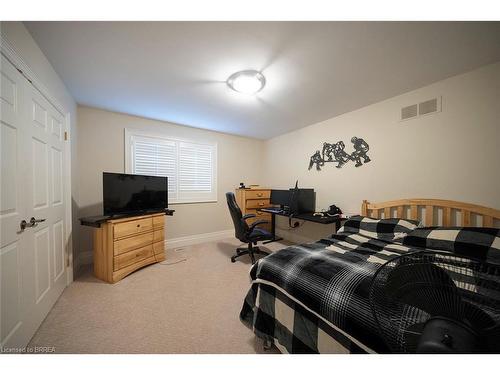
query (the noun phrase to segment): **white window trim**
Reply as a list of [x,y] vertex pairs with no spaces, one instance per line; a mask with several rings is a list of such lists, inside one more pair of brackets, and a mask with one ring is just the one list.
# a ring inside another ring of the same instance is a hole
[[173,137],[164,134],[154,133],[151,132],[125,128],[124,136],[125,154],[125,173],[133,173],[132,162],[132,138],[133,136],[149,138],[156,138],[163,141],[167,141],[184,142],[194,144],[198,144],[206,146],[208,145],[214,148],[213,177],[213,186],[215,198],[207,199],[177,199],[173,200],[169,198],[168,203],[169,205],[201,203],[212,203],[218,201],[217,176],[217,157],[218,151],[216,142],[201,142],[196,140]]

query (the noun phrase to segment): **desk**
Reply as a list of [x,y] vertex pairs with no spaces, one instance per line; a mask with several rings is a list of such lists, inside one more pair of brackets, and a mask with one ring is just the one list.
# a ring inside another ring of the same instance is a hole
[[[292,216],[292,219],[301,220],[323,224],[335,224],[336,230],[338,230],[342,221],[346,219],[340,217],[318,216],[314,216],[313,213],[305,213],[303,214],[297,214]],[[285,217],[291,217],[288,213],[271,208],[262,208],[257,210],[267,213],[271,213],[272,217],[271,221],[273,238],[274,239],[264,242],[264,244],[272,242],[281,240],[282,238],[276,236],[276,221],[275,216],[277,215]]]

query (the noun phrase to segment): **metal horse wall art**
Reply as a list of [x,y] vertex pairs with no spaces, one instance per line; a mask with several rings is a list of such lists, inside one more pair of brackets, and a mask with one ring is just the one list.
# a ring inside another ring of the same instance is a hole
[[355,167],[358,167],[371,161],[367,153],[369,150],[369,146],[362,138],[352,137],[351,141],[353,144],[354,150],[350,154],[345,151],[345,145],[343,141],[339,141],[336,143],[323,143],[322,151],[318,150],[310,157],[309,169],[310,171],[315,164],[316,166],[316,170],[320,171],[325,164],[329,162],[333,162],[337,163],[336,168],[340,168],[350,161],[356,162]]

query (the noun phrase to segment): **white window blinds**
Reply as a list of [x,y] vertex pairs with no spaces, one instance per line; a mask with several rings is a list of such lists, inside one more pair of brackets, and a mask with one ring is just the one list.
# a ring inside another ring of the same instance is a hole
[[154,136],[137,135],[127,131],[126,136],[126,144],[128,144],[129,155],[126,155],[127,161],[127,172],[137,174],[161,176],[168,176],[168,197],[169,203],[186,203],[210,201],[216,201],[216,144],[205,144],[165,138]]

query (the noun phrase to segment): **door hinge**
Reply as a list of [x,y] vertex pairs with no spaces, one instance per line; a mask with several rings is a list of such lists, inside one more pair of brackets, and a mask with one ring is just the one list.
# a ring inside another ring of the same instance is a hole
[[64,133],[64,140],[67,141],[68,139],[68,134],[66,130]]

